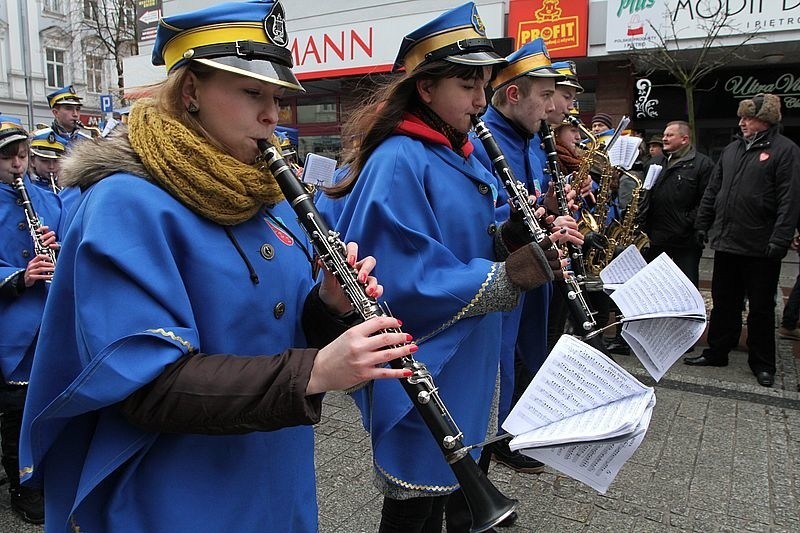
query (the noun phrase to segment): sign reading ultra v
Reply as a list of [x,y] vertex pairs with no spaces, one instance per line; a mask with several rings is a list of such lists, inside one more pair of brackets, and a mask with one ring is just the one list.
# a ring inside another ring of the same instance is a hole
[[552,58],[584,57],[587,53],[588,15],[588,0],[511,0],[509,5],[508,36],[514,38],[516,49],[537,38],[543,39]]

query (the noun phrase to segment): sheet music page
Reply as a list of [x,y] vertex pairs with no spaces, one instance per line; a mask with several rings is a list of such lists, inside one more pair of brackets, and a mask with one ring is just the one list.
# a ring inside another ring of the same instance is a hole
[[330,158],[309,152],[306,157],[301,181],[318,186],[332,186],[337,163],[335,159]]
[[614,166],[619,166],[627,170],[631,168],[639,154],[638,149],[643,139],[638,137],[625,135],[627,136],[620,136],[608,150],[609,161]]
[[604,286],[611,285],[622,284],[628,280],[647,265],[647,263],[636,246],[631,244],[618,255],[604,268],[600,271],[600,277],[603,282]]
[[643,184],[643,189],[647,190],[651,189],[661,171],[663,167],[659,165],[650,165]]
[[[513,435],[520,435],[557,421],[617,400],[646,393],[649,389],[642,384],[621,367],[599,351],[570,335],[562,335],[539,371],[502,425],[503,429]],[[582,428],[573,436],[573,440],[580,440]]]
[[622,335],[650,375],[658,382],[666,372],[702,335],[705,328],[705,321],[690,320],[683,318],[659,318],[647,320],[633,321],[624,323],[622,329]]
[[666,254],[663,253],[629,279],[610,296],[617,305],[626,320],[642,315],[668,313],[673,315],[677,313],[695,316],[706,316],[705,305],[699,291],[685,275]]
[[588,485],[604,495],[625,463],[635,452],[642,442],[651,421],[655,397],[645,411],[638,428],[633,437],[627,440],[611,444],[588,444],[568,445],[551,449],[533,448],[521,450],[523,454],[540,461],[570,477]]
[[654,393],[652,389],[648,389],[642,394],[638,394],[608,403],[549,424],[532,431],[519,435],[510,441],[509,446],[511,450],[581,441],[606,439],[631,434],[638,426],[646,408],[653,402]]

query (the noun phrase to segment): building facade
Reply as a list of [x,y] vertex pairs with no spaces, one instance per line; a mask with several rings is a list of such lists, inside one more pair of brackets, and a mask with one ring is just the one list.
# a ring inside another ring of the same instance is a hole
[[[84,99],[81,120],[86,126],[98,126],[105,116],[101,109],[101,96],[110,94],[117,107],[122,92],[118,89],[118,76],[114,58],[97,36],[96,26],[106,26],[124,39],[126,32],[132,35],[134,22],[133,1],[113,2],[109,0],[1,0],[0,8],[0,113],[21,119],[28,127],[34,128],[36,124],[52,122],[52,115],[45,96],[57,88],[72,84],[77,92]],[[122,10],[117,19],[106,23],[102,20],[109,14],[115,14],[116,10]]]

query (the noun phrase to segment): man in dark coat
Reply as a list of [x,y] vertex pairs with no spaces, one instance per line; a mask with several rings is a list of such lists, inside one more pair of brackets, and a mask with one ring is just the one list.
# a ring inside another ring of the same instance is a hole
[[714,167],[710,158],[696,151],[691,141],[691,131],[688,123],[683,121],[668,122],[664,131],[662,141],[665,153],[654,157],[648,164],[645,170],[654,164],[663,167],[651,189],[643,194],[640,210],[643,231],[648,235],[650,242],[648,261],[665,252],[697,287],[699,280],[699,264],[704,244],[697,243],[694,237],[694,220],[704,192]]
[[742,134],[724,149],[703,196],[695,222],[697,243],[705,242],[707,236],[715,253],[712,286],[713,307],[708,332],[708,347],[701,356],[683,359],[686,364],[705,366],[727,366],[729,352],[737,346],[742,326],[741,314],[746,296],[749,303],[747,344],[749,365],[759,384],[768,387],[773,386],[775,370],[775,298],[782,259],[786,254],[794,234],[800,212],[800,147],[779,133],[781,117],[779,97],[771,94],[760,94],[740,102],[738,110],[739,124]]

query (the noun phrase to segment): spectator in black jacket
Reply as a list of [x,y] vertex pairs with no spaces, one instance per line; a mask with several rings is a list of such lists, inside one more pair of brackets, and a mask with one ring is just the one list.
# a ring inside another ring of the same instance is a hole
[[800,148],[779,132],[781,118],[779,97],[771,94],[758,94],[752,98],[741,101],[738,108],[739,124],[742,134],[724,149],[702,199],[695,222],[697,243],[705,242],[707,234],[715,253],[712,286],[713,307],[708,332],[708,347],[701,356],[684,359],[685,364],[707,366],[727,366],[729,352],[737,346],[742,326],[741,314],[746,296],[749,302],[747,346],[749,365],[759,384],[768,387],[773,385],[775,370],[775,298],[782,259],[786,254],[794,234],[800,212]]
[[697,287],[699,282],[699,264],[703,248],[703,243],[697,243],[694,237],[694,222],[700,202],[715,165],[709,157],[697,152],[691,141],[691,131],[688,123],[683,121],[672,121],[666,125],[662,139],[664,153],[652,158],[645,170],[653,165],[660,165],[662,169],[651,189],[645,192],[641,201],[640,216],[643,231],[648,235],[650,242],[648,261],[665,252]]

